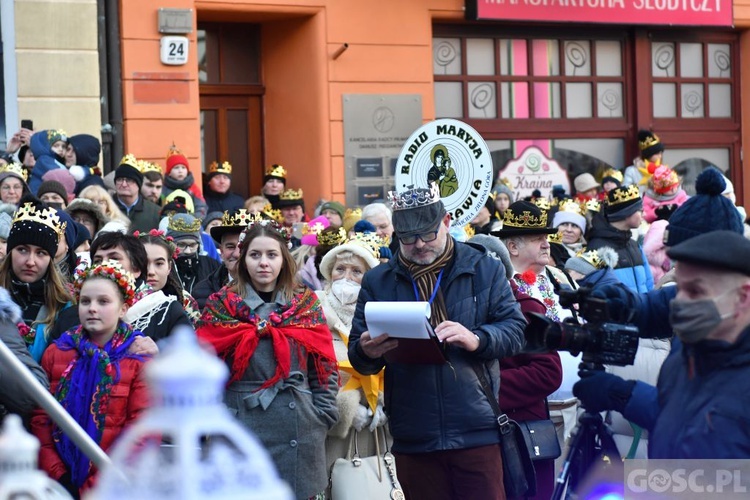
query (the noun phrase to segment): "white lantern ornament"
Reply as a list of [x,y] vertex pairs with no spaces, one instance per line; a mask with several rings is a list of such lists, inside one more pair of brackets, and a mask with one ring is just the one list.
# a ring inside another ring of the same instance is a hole
[[161,500],[261,500],[292,500],[292,490],[281,480],[269,455],[257,439],[233,418],[222,402],[224,387],[229,375],[228,369],[222,361],[202,350],[198,345],[194,332],[188,329],[172,333],[160,355],[145,367],[154,403],[118,440],[111,453],[112,466],[102,471],[96,488],[88,500],[140,500],[157,498]]
[[6,416],[3,422],[3,429],[0,438],[0,500],[22,499],[31,500],[71,500],[71,496],[60,484],[50,478],[43,472],[37,469],[38,454],[40,445],[38,440],[24,429],[21,419],[18,415],[11,414]]

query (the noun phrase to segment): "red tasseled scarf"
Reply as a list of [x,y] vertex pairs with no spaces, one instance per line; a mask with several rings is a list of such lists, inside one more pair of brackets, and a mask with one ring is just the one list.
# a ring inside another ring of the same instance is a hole
[[304,363],[303,348],[314,360],[319,382],[323,384],[337,368],[331,333],[328,328],[316,295],[308,289],[294,296],[293,300],[280,312],[270,314],[268,320],[258,318],[240,296],[225,287],[208,300],[196,332],[199,338],[212,344],[222,359],[233,358],[229,383],[240,380],[248,366],[261,337],[270,335],[277,364],[274,376],[264,382],[258,390],[269,387],[289,375],[291,366],[291,341],[297,345],[299,362]]

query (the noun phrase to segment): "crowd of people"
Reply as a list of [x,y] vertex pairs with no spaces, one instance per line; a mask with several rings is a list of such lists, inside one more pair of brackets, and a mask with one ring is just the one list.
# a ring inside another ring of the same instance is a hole
[[[328,498],[331,466],[355,442],[363,457],[378,452],[377,431],[395,455],[398,477],[407,499],[505,498],[497,419],[484,388],[489,388],[502,411],[518,421],[550,420],[549,396],[567,387],[589,410],[610,411],[617,444],[623,457],[693,457],[708,438],[680,435],[680,445],[669,444],[676,431],[648,432],[666,425],[659,417],[661,408],[672,417],[693,388],[680,391],[681,352],[700,361],[699,370],[719,369],[723,343],[712,351],[694,347],[699,342],[747,343],[739,306],[727,307],[726,293],[739,294],[740,306],[750,295],[750,270],[732,253],[746,248],[744,209],[735,207],[732,184],[717,168],[709,167],[697,178],[694,196],[688,197],[678,174],[662,161],[664,147],[655,133],[639,133],[640,157],[628,168],[581,174],[573,179],[574,193],[561,188],[521,200],[508,181],[501,178],[469,226],[454,227],[438,186],[414,188],[363,207],[347,207],[336,201],[321,201],[309,212],[301,189],[287,187],[287,170],[277,163],[266,168],[261,193],[246,199],[232,191],[232,164],[212,162],[198,187],[186,157],[172,144],[162,166],[127,154],[106,177],[98,167],[101,144],[91,135],[68,136],[63,130],[20,131],[9,142],[9,153],[0,160],[0,336],[32,373],[105,451],[150,404],[142,367],[159,353],[158,343],[180,325],[188,326],[227,363],[230,373],[224,404],[267,448],[280,474],[300,499]],[[532,312],[556,321],[586,322],[576,310],[561,306],[560,293],[583,286],[600,290],[619,312],[639,313],[640,345],[634,366],[578,375],[578,359],[564,353],[525,350],[524,330]],[[77,498],[96,482],[96,467],[1,367],[0,411],[18,413],[41,442],[40,466]],[[399,331],[371,337],[364,304],[377,301],[423,301],[429,303],[429,321],[440,343],[442,362],[410,363],[390,355],[399,350]],[[702,297],[693,281],[706,269],[722,268],[729,292]],[[536,461],[536,498],[550,498],[554,484],[554,459]],[[723,252],[695,250],[696,243],[717,230],[725,230]],[[701,296],[711,318],[690,319],[685,311]],[[672,364],[672,375],[659,377],[662,363]],[[747,454],[750,443],[742,442],[729,448]],[[573,425],[566,425],[561,439],[563,447]],[[713,456],[729,456],[715,446]],[[703,401],[712,396],[700,388]]]

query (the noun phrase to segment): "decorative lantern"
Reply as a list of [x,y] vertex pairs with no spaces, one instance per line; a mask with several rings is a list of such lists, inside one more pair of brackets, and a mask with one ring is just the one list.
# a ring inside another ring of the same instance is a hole
[[225,384],[229,374],[225,364],[199,347],[194,332],[185,330],[172,333],[160,355],[145,368],[154,404],[120,437],[111,454],[112,466],[103,470],[97,487],[91,498],[99,500],[140,500],[150,498],[162,500],[235,500],[286,500],[294,498],[291,489],[280,479],[269,455],[257,439],[232,417],[222,402]]
[[0,437],[0,500],[20,499],[37,500],[70,500],[71,496],[60,484],[50,478],[43,472],[37,469],[37,459],[40,446],[38,440],[24,429],[21,419],[18,415],[11,414],[5,417],[2,433]]

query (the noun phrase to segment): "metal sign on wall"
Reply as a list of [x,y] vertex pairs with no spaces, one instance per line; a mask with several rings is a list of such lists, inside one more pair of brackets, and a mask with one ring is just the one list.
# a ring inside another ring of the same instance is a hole
[[402,147],[413,131],[422,125],[422,107],[421,96],[417,94],[411,95],[345,94],[343,98],[343,124],[347,207],[362,206],[377,200],[385,200],[387,191],[395,188],[394,177],[397,159]]
[[733,0],[466,0],[466,17],[472,20],[512,20],[554,22],[568,22],[653,25],[718,26],[733,26]]

